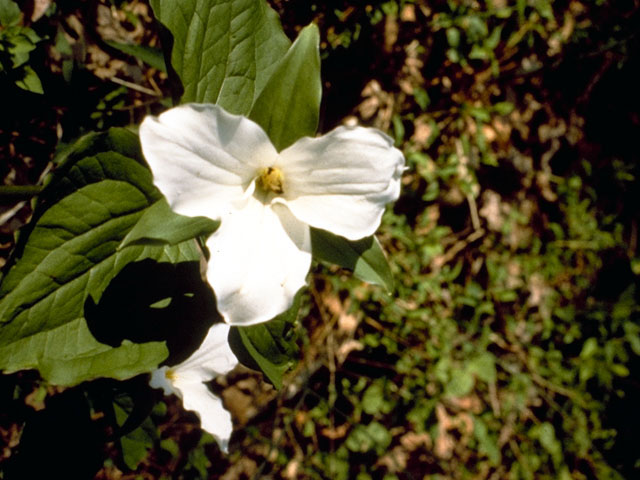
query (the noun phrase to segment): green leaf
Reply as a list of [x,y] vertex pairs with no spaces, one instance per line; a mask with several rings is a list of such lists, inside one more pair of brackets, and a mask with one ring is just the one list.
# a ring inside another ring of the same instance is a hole
[[207,237],[217,229],[220,222],[204,217],[188,217],[179,215],[172,211],[165,198],[159,200],[147,209],[126,236],[119,247],[120,249],[133,244],[165,244],[174,245],[200,236]]
[[315,259],[335,264],[353,271],[358,278],[367,282],[385,287],[389,292],[393,290],[393,276],[383,251],[377,239],[374,236],[355,241],[351,241],[323,230],[311,228],[312,254]]
[[486,352],[471,360],[467,366],[467,370],[471,373],[475,374],[479,379],[489,384],[495,383],[497,379],[497,372],[495,364],[495,357],[491,353]]
[[111,280],[129,263],[147,258],[167,262],[195,261],[200,255],[193,241],[173,246],[134,246],[118,251],[118,246],[143,215],[146,209],[160,199],[161,195],[152,184],[151,174],[143,162],[137,138],[134,134],[122,129],[113,129],[109,133],[88,135],[63,155],[64,161],[49,180],[36,206],[31,224],[22,231],[10,263],[11,267],[0,285],[0,367],[8,373],[36,367],[44,378],[55,384],[70,385],[103,376],[122,379],[152,370],[168,355],[164,342],[150,342],[138,344],[125,340],[116,348],[98,342],[91,333],[84,317],[84,304],[88,296],[99,297]]
[[41,82],[38,76],[33,69],[29,66],[25,66],[22,70],[22,78],[14,82],[20,88],[24,90],[29,91],[33,93],[42,94],[43,90]]
[[14,25],[18,23],[20,19],[20,8],[17,3],[11,0],[0,0],[0,25],[6,27]]
[[584,360],[588,359],[592,357],[597,353],[599,348],[597,339],[593,337],[589,337],[584,343],[580,355],[580,360]]
[[322,89],[320,73],[319,32],[316,24],[310,24],[302,30],[296,40],[282,60],[253,105],[249,117],[262,126],[269,136],[278,151],[287,147],[303,136],[314,136],[318,125]]
[[217,103],[232,113],[246,115],[289,47],[290,42],[283,31],[277,15],[263,0],[152,0],[151,5],[157,19],[166,26],[173,36],[173,49],[171,53],[171,65],[183,83],[184,91],[181,102]]
[[386,450],[392,441],[392,437],[386,427],[378,422],[374,421],[365,426],[360,424],[355,426],[347,438],[345,442],[346,447],[351,451],[364,453],[374,449],[380,453]]
[[[130,469],[135,470],[139,464],[147,455],[148,451],[152,449],[155,443],[158,439],[157,429],[150,417],[146,416],[139,426],[120,437],[120,444],[124,462]],[[115,397],[113,401],[114,414],[117,424],[121,427],[126,424],[135,408],[131,398],[124,393]]]
[[361,404],[364,412],[371,415],[384,414],[388,413],[393,409],[394,405],[393,401],[390,398],[385,392],[384,384],[380,381],[374,381],[365,391],[363,395]]
[[[427,92],[424,88],[418,87],[413,87],[413,93],[414,99],[422,111],[426,111],[427,107],[431,104],[431,100]],[[432,118],[429,123],[437,123]],[[435,132],[430,135],[430,139],[434,134]]]
[[291,366],[297,358],[297,346],[294,328],[301,302],[301,290],[296,295],[291,308],[278,316],[267,322],[247,327],[232,327],[229,338],[232,349],[241,362],[252,368],[262,371],[270,382],[279,390],[282,386],[282,378],[284,374]]
[[489,430],[485,422],[480,418],[474,418],[474,436],[478,441],[479,451],[487,456],[491,464],[495,466],[499,465],[502,457],[495,438],[489,434]]
[[447,385],[445,391],[445,396],[454,397],[463,397],[470,393],[473,388],[475,383],[473,375],[468,369],[457,369],[452,371],[450,380]]
[[478,121],[485,123],[490,122],[491,116],[489,112],[486,108],[482,107],[468,107],[468,113],[472,116]]
[[150,66],[161,71],[166,72],[166,67],[162,51],[159,49],[143,45],[130,44],[112,41],[106,41],[105,43],[111,47],[128,55],[130,55],[139,59]]
[[460,44],[460,32],[458,28],[452,27],[450,27],[446,29],[446,36],[449,46],[453,48],[457,48]]
[[378,422],[372,421],[366,428],[368,434],[371,439],[375,442],[376,450],[379,452],[383,452],[387,449],[390,444],[392,440],[391,434],[385,426]]
[[498,102],[492,106],[493,110],[499,115],[507,115],[511,113],[514,109],[515,107],[513,103],[506,101],[502,101],[504,102]]
[[[37,42],[40,41],[40,37],[32,29],[24,27],[18,27],[10,32],[8,40],[4,46],[9,53],[11,58],[11,63],[14,69],[22,66],[28,62],[30,57],[29,53],[33,51],[36,47]],[[17,74],[24,74],[21,70]]]
[[555,430],[552,424],[548,422],[543,422],[543,423],[533,426],[530,431],[530,436],[533,438],[537,438],[542,446],[551,456],[555,465],[559,465],[562,461],[563,456],[562,443],[556,438]]

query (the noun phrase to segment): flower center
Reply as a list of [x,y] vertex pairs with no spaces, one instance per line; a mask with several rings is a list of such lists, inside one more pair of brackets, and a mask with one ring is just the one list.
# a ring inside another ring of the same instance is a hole
[[165,377],[171,382],[175,381],[177,378],[178,377],[176,373],[173,369],[167,369],[165,373]]
[[265,192],[272,192],[276,194],[281,194],[284,192],[283,187],[283,175],[280,169],[273,167],[267,167],[262,169],[257,180],[257,185]]

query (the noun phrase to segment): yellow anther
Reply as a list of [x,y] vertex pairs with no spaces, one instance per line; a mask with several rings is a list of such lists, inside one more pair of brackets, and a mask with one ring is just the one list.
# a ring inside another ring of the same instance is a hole
[[282,194],[284,190],[283,189],[283,176],[281,170],[277,168],[273,167],[269,167],[262,169],[258,178],[258,186],[266,192],[273,192],[276,194]]

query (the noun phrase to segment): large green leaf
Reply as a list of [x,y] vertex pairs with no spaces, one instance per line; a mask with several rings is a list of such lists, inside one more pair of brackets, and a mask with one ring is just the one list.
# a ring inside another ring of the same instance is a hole
[[120,249],[133,244],[160,244],[164,243],[174,245],[199,236],[208,236],[218,228],[220,222],[204,217],[188,217],[176,214],[171,209],[166,199],[162,198],[146,209],[144,213],[120,244]]
[[294,325],[300,308],[301,298],[301,291],[297,293],[291,308],[267,322],[247,327],[233,327],[230,332],[229,341],[232,349],[241,362],[248,366],[262,371],[270,382],[277,388],[281,388],[283,375],[293,364],[297,358],[297,348]]
[[319,33],[316,24],[310,24],[301,31],[298,37],[278,66],[252,107],[249,117],[263,127],[278,150],[282,150],[304,136],[314,136],[318,125],[322,89],[320,71],[319,42]]
[[217,103],[230,112],[246,115],[279,61],[288,50],[290,42],[283,31],[276,13],[262,0],[152,0],[151,4],[156,18],[167,27],[173,37],[173,49],[171,53],[171,65],[183,83],[184,91],[181,102]]
[[393,276],[383,251],[376,237],[368,237],[355,241],[351,241],[323,230],[311,228],[312,254],[315,259],[335,264],[353,271],[356,276],[362,280],[385,287],[389,291],[393,291]]
[[125,340],[116,348],[98,342],[91,333],[84,317],[84,305],[88,295],[98,298],[112,279],[129,263],[147,258],[167,262],[193,261],[199,259],[199,251],[193,241],[173,246],[134,245],[118,250],[122,241],[144,214],[145,210],[162,198],[151,182],[151,175],[143,162],[136,136],[127,130],[118,129],[102,135],[97,134],[86,137],[64,155],[66,159],[54,175],[41,195],[30,227],[21,234],[8,271],[0,286],[0,368],[8,372],[37,367],[43,377],[55,384],[70,385],[101,376],[123,379],[153,369],[168,353],[164,342],[133,343]]

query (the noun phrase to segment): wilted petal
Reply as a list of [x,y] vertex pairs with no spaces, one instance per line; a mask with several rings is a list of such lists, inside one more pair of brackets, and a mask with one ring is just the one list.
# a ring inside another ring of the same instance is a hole
[[180,214],[191,216],[206,216],[210,218],[219,218],[221,206],[241,197],[252,181],[258,168],[276,157],[277,153],[266,134],[258,125],[244,117],[228,113],[218,106],[201,104],[186,104],[169,110],[156,117],[146,117],[140,127],[140,137],[143,153],[152,171],[155,184],[167,198],[173,210]]
[[316,138],[302,138],[281,153],[277,166],[282,170],[285,181],[284,190],[284,201],[296,218],[312,226],[326,230],[353,240],[372,235],[378,227],[386,204],[397,199],[400,191],[400,180],[404,165],[404,158],[401,152],[393,146],[393,140],[378,130],[360,127],[338,127],[324,136]]
[[206,242],[211,254],[208,266],[207,278],[216,294],[218,309],[228,323],[238,325],[250,325],[268,320],[288,309],[292,305],[295,294],[304,284],[311,263],[310,244],[310,233],[307,225],[299,221],[282,205],[267,206],[251,196],[242,209],[223,217],[220,227]]

